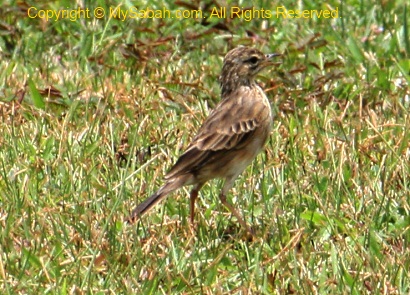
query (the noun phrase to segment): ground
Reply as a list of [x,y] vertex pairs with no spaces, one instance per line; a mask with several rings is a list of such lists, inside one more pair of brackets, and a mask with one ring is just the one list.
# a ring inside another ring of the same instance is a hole
[[[141,7],[131,1],[74,2],[61,0],[44,3],[5,0],[0,9],[0,220],[1,227],[0,288],[2,294],[409,294],[410,230],[410,138],[409,93],[410,69],[409,8],[404,1],[336,1],[305,3],[301,1],[256,1],[252,3],[215,1],[197,3],[149,1]],[[267,53],[283,53],[276,66],[266,70],[258,77],[259,84],[265,89],[275,115],[273,130],[265,150],[237,180],[229,197],[257,234],[253,241],[247,240],[235,219],[217,200],[222,183],[214,180],[204,187],[198,200],[195,227],[189,224],[189,187],[175,192],[134,225],[124,221],[134,206],[155,191],[163,182],[162,177],[182,152],[221,95],[217,79],[225,52],[239,45],[253,46]]]

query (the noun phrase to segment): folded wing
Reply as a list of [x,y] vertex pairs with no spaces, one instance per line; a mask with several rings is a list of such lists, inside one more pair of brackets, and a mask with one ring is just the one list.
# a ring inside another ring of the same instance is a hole
[[[240,97],[232,100],[228,97],[220,102],[220,106],[216,107],[201,127],[184,154],[178,160],[165,177],[167,179],[186,173],[193,173],[211,161],[216,161],[227,152],[234,149],[242,149],[246,144],[248,138],[252,136],[257,128],[264,122],[266,122],[266,116],[270,116],[270,108],[259,101],[254,101],[248,98],[245,100]],[[252,106],[246,105],[247,104],[252,104]],[[240,117],[237,113],[241,113]]]

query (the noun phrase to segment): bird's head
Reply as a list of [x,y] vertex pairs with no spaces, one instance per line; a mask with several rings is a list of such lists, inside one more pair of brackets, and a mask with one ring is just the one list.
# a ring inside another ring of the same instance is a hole
[[225,56],[221,75],[220,74],[219,80],[222,88],[222,92],[225,93],[233,90],[233,88],[241,86],[249,86],[253,81],[257,74],[266,67],[273,64],[271,58],[281,55],[276,53],[266,55],[257,49],[249,47],[241,46],[230,50]]

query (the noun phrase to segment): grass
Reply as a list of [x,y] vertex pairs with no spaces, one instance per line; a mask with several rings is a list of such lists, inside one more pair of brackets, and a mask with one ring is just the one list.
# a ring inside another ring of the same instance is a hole
[[[410,69],[409,8],[404,1],[371,2],[355,1],[318,3],[254,1],[254,8],[274,9],[281,4],[288,9],[338,9],[341,19],[254,18],[250,22],[243,19],[128,19],[124,21],[109,18],[48,21],[27,16],[28,9],[76,9],[71,2],[62,0],[45,3],[6,0],[0,9],[0,191],[0,291],[4,294],[409,294],[410,288],[408,264],[410,260],[409,175],[410,142],[409,91]],[[181,189],[159,205],[136,225],[126,225],[123,220],[134,206],[152,193],[163,183],[162,177],[180,155],[203,120],[219,100],[218,77],[224,53],[240,44],[255,46],[265,52],[284,52],[282,64],[261,74],[259,80],[270,98],[275,114],[274,128],[266,149],[237,181],[229,197],[257,231],[257,238],[252,242],[242,239],[243,231],[217,198],[222,183],[214,181],[204,187],[197,205],[196,229],[189,226],[189,188]],[[146,6],[155,9],[193,9],[182,1],[172,4],[151,1]],[[100,5],[108,11],[122,2],[111,0],[83,4],[91,10]],[[125,10],[134,4],[125,0],[121,5]],[[228,6],[252,7],[242,3],[228,3]],[[204,8],[209,14],[216,2]]]

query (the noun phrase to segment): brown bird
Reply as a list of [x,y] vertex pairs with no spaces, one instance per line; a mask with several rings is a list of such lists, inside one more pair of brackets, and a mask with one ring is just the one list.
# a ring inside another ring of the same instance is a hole
[[190,219],[193,224],[194,218],[195,201],[202,186],[209,180],[216,178],[226,179],[219,197],[221,201],[235,216],[240,224],[252,235],[251,230],[232,204],[227,201],[226,195],[233,185],[235,180],[252,161],[262,149],[271,131],[272,117],[270,104],[264,92],[255,81],[256,75],[267,66],[273,64],[271,58],[281,54],[269,54],[265,55],[257,49],[248,47],[238,47],[226,53],[221,74],[219,78],[222,99],[205,121],[188,147],[165,177],[166,182],[160,189],[136,207],[130,217],[130,221],[135,221],[171,192],[185,185],[194,185],[190,195]]

